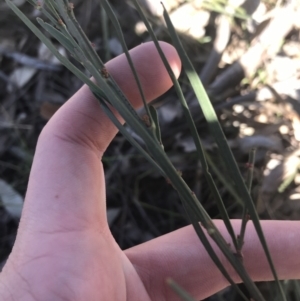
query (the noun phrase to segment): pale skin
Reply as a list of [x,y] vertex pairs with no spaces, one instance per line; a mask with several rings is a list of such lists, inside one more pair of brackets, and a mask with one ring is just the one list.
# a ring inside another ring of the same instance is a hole
[[[100,106],[87,87],[83,86],[50,120],[40,135],[31,172],[26,199],[15,246],[0,277],[0,300],[5,301],[31,301],[35,300],[52,301],[105,301],[147,301],[180,300],[164,282],[170,276],[197,299],[202,299],[228,286],[227,282],[210,259],[191,226],[186,227],[122,252],[113,238],[107,225],[105,187],[103,168],[100,160],[105,150],[118,131],[101,110]],[[280,279],[300,279],[300,221],[263,221],[262,226]],[[140,75],[143,87],[148,101],[150,101],[170,88],[172,84],[152,43],[146,43],[132,50],[131,54]],[[245,243],[243,250],[245,266],[254,281],[265,281],[273,279],[264,254],[251,222],[249,222],[246,232]],[[141,106],[139,94],[124,55],[109,62],[106,67],[135,107]],[[179,75],[181,65],[177,54],[173,47],[165,43],[160,43],[176,75]],[[215,246],[215,248],[235,282],[240,282],[239,278]],[[222,221],[215,221],[216,225],[229,242],[231,242]],[[238,235],[240,225],[240,220],[233,220],[233,226]]]

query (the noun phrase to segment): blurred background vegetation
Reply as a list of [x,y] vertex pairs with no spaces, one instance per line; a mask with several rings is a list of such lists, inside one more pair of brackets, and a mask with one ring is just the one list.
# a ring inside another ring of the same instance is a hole
[[[252,193],[258,213],[262,219],[300,219],[300,46],[300,3],[296,0],[285,1],[275,0],[167,0],[163,1],[182,40],[184,46],[209,94],[242,173],[246,175],[248,155],[252,148],[257,148]],[[82,83],[56,60],[50,52],[8,8],[2,0],[0,7],[0,103],[0,268],[4,265],[14,242],[36,144],[40,132],[46,123],[65,101],[81,87]],[[174,190],[121,135],[117,135],[103,158],[106,172],[108,219],[114,237],[123,249],[133,246],[174,230],[187,224],[183,209]],[[171,160],[200,200],[212,218],[218,218],[218,210],[204,179],[202,170],[196,159],[194,142],[190,136],[173,89],[154,101],[154,106],[158,109],[164,146]],[[108,21],[97,0],[74,0],[75,14],[102,59],[106,61],[122,53],[122,48],[112,25]],[[122,27],[127,44],[131,48],[150,40],[144,25],[129,0],[112,0],[111,3]],[[220,164],[215,145],[210,136],[201,111],[186,78],[181,76],[180,81],[194,118],[205,149],[225,177],[227,172]],[[142,0],[143,5],[159,39],[171,42],[162,17],[162,9],[158,0]],[[241,218],[242,208],[233,199],[220,182],[219,189],[232,218]],[[294,281],[287,281],[283,284],[290,300],[300,300],[300,284]],[[33,21],[41,12],[34,9],[24,0],[13,0]],[[239,300],[234,291],[229,288],[206,300]],[[276,300],[276,296],[272,296],[272,283],[262,283],[260,287],[268,300]]]

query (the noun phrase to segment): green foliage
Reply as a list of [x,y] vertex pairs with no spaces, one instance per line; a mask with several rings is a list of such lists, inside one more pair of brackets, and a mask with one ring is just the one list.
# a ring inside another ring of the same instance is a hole
[[210,11],[214,11],[218,13],[226,15],[233,18],[237,18],[242,19],[244,20],[249,18],[249,17],[244,9],[240,7],[236,7],[231,4],[230,4],[228,0],[204,0],[201,4],[203,8]]
[[[171,77],[197,150],[197,154],[213,196],[218,205],[221,216],[232,239],[234,250],[222,236],[200,202],[182,178],[169,159],[162,146],[158,116],[154,108],[147,104],[144,95],[138,76],[123,37],[120,25],[108,0],[100,0],[107,16],[113,24],[138,85],[146,113],[146,119],[139,116],[114,80],[108,73],[103,62],[98,55],[78,23],[73,13],[73,4],[65,0],[46,0],[43,6],[33,0],[27,1],[42,11],[48,21],[37,20],[40,25],[54,38],[68,50],[71,56],[79,62],[93,77],[93,81],[89,78],[65,57],[60,54],[50,40],[15,6],[11,0],[6,0],[7,4],[32,31],[52,52],[60,61],[63,65],[89,86],[104,111],[119,130],[128,140],[152,165],[163,176],[168,180],[177,191],[189,218],[194,227],[196,232],[212,259],[229,282],[233,285],[244,300],[248,300],[231,278],[214,251],[207,236],[211,237],[234,268],[245,284],[253,298],[257,301],[264,301],[263,297],[247,273],[240,258],[242,246],[234,232],[226,209],[210,172],[210,168],[216,170],[214,165],[202,148],[201,141],[190,111],[179,84],[161,49],[156,37],[138,2],[133,0],[134,4],[145,24]],[[275,278],[283,301],[285,299],[276,274],[252,199],[249,192],[251,184],[251,173],[246,186],[229,147],[212,105],[191,63],[184,50],[166,11],[164,11],[164,16],[170,35],[183,63],[184,69],[197,97],[212,134],[218,146],[221,157],[231,179],[227,180],[219,174],[220,178],[224,181],[232,194],[244,207],[242,236],[246,229],[246,220],[249,212]],[[116,109],[126,122],[143,140],[145,148],[138,144],[128,131],[126,126],[122,125],[111,111],[110,105]],[[170,284],[177,293],[185,300],[193,300],[171,280]],[[224,9],[225,1],[209,1],[217,12]]]

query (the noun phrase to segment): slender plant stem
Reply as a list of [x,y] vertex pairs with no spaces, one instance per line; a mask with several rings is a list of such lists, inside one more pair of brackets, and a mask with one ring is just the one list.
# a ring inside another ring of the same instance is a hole
[[[243,244],[244,244],[244,238],[246,229],[246,225],[249,220],[249,215],[248,210],[246,206],[244,206],[243,210],[241,228],[240,233],[238,237],[238,252],[241,252]],[[248,170],[246,182],[247,187],[249,191],[250,194],[251,190],[252,184],[255,158],[256,149],[253,149],[250,151],[248,163],[247,164]]]

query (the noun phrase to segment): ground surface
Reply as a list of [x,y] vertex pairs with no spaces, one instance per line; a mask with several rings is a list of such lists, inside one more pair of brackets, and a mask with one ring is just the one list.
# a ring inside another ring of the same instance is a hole
[[[233,10],[227,9],[227,17],[221,16],[213,10],[216,1],[174,1],[165,1],[187,51],[210,95],[242,173],[246,176],[248,155],[252,148],[257,148],[252,194],[261,218],[268,219],[300,219],[300,118],[300,7],[289,1],[248,1],[254,6],[259,4],[258,8],[246,6],[250,15],[255,10],[252,20],[244,21],[232,17]],[[0,47],[0,199],[4,205],[0,208],[0,265],[3,265],[13,245],[36,143],[41,130],[54,113],[81,85],[80,81],[56,62],[48,51],[1,1],[0,7]],[[118,135],[107,151],[103,160],[105,164],[108,200],[108,217],[112,232],[122,248],[130,247],[176,229],[188,223],[176,194],[169,184],[151,169],[149,165],[122,136]],[[195,156],[195,150],[174,91],[170,91],[154,102],[159,111],[163,142],[167,152],[177,169],[181,170],[184,178],[202,202],[211,217],[218,217],[218,211],[203,178],[203,174]],[[76,0],[74,4],[76,16],[104,61],[121,53],[121,47],[110,23],[107,27],[108,41],[104,40],[101,10],[96,1],[90,0],[86,1]],[[129,49],[149,39],[135,10],[122,1],[111,1],[119,18]],[[222,173],[226,173],[218,163],[216,147],[207,130],[207,126],[186,78],[182,75],[180,80],[205,148]],[[159,39],[171,41],[161,19],[160,10],[155,1],[145,1],[144,5],[148,4],[150,16]],[[231,197],[224,187],[219,183],[220,192],[232,218],[240,218],[242,209]],[[19,0],[15,3],[32,19],[40,15],[30,5]],[[227,291],[214,296],[209,300],[239,300],[229,288]],[[291,299],[295,298],[295,282],[288,282],[285,287]],[[265,284],[261,287],[268,297],[272,298],[267,288],[273,284]]]

